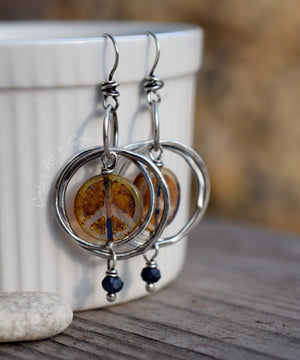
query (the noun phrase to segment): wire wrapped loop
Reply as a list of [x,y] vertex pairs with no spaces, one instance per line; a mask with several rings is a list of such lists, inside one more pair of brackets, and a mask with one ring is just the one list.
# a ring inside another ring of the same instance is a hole
[[114,252],[114,247],[112,243],[109,243],[107,247],[111,252],[111,258],[107,259],[107,268],[109,272],[111,272],[115,271],[117,261],[117,257],[115,251]]
[[143,255],[143,256],[147,263],[149,263],[153,262],[158,255],[159,251],[159,244],[157,243],[155,243],[152,249],[149,250],[154,250],[154,253],[150,259],[147,256],[145,252]]
[[164,82],[159,78],[155,75],[149,75],[144,78],[144,83],[143,81],[144,88],[147,93],[147,98],[149,105],[152,105],[152,101],[154,100],[159,104],[160,104],[161,98],[158,92],[164,85]]
[[[112,79],[101,84],[101,90],[103,94],[103,106],[105,110],[107,109],[110,104],[112,106],[112,110],[116,111],[118,109],[119,105],[119,101],[118,96],[119,98],[120,94],[117,88],[120,84]],[[114,102],[114,104],[112,104],[107,101],[111,97]]]
[[155,75],[149,75],[144,78],[144,88],[147,93],[150,92],[156,92],[161,89],[164,85],[164,83],[160,78]]

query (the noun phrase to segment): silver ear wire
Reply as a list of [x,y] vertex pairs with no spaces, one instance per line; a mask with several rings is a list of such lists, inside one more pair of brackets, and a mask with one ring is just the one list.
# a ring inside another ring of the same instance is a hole
[[153,37],[154,41],[155,41],[156,49],[156,54],[155,59],[149,74],[151,77],[154,73],[154,71],[158,63],[160,56],[160,47],[159,42],[157,37],[153,32],[149,31],[147,31],[146,34],[148,34]]
[[157,105],[161,102],[161,98],[158,92],[164,85],[164,83],[160,78],[155,75],[154,74],[154,70],[155,70],[159,60],[160,56],[160,47],[159,42],[157,36],[152,32],[147,30],[146,34],[150,35],[154,40],[155,41],[156,49],[156,53],[155,57],[154,62],[148,76],[145,77],[143,81],[144,88],[147,94],[147,99],[150,106],[152,106],[153,101],[154,99],[157,104]]
[[109,76],[108,80],[111,81],[117,68],[119,61],[119,52],[116,40],[115,39],[111,34],[105,33],[103,35],[104,37],[108,37],[112,42],[114,47],[115,55],[115,61],[110,73]]
[[[119,63],[119,52],[116,40],[113,36],[107,33],[106,33],[102,36],[109,38],[112,42],[114,47],[115,55],[115,61],[113,66],[108,77],[108,80],[102,83],[101,86],[101,90],[103,94],[103,106],[105,110],[111,105],[111,111],[115,113],[119,106],[119,102],[118,98],[120,94],[117,88],[120,84],[114,80],[113,81],[113,77]],[[109,98],[111,98],[114,102],[114,104],[108,104],[107,99]]]

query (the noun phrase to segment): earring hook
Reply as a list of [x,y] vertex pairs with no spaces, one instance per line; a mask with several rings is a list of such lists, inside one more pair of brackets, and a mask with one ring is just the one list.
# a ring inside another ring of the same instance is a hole
[[115,53],[115,61],[113,66],[109,75],[109,81],[112,81],[114,74],[118,66],[119,60],[119,52],[117,44],[115,39],[111,34],[105,33],[103,35],[104,37],[108,37],[112,42],[114,47]]
[[155,69],[158,63],[160,56],[160,47],[159,42],[157,37],[153,32],[149,31],[147,31],[146,34],[150,35],[154,39],[156,47],[156,54],[155,59],[149,74],[151,76],[153,76],[154,72]]

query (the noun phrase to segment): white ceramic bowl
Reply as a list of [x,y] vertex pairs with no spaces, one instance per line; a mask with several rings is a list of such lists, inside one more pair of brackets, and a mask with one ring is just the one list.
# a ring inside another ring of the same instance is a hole
[[[86,148],[102,144],[101,127],[103,116],[102,106],[97,101],[96,89],[98,84],[106,80],[114,59],[113,46],[101,36],[105,31],[115,36],[119,47],[120,62],[114,77],[120,84],[120,107],[119,111],[120,145],[150,138],[150,112],[141,88],[141,81],[148,73],[155,56],[154,41],[144,33],[149,30],[157,34],[161,48],[161,57],[155,73],[166,82],[160,93],[163,101],[159,107],[162,139],[176,139],[188,144],[192,144],[196,73],[201,64],[203,35],[201,29],[192,25],[130,22],[1,22],[0,27],[0,108],[1,117],[0,148],[1,194],[0,291],[50,291],[64,296],[72,305],[74,310],[94,308],[107,305],[101,282],[106,270],[106,261],[94,256],[74,243],[60,230],[53,217],[50,195],[54,177],[65,162],[73,155]],[[118,303],[146,295],[145,286],[139,275],[144,265],[144,259],[140,256],[118,264],[118,271],[125,283],[124,289],[118,296]],[[184,239],[175,245],[162,249],[157,260],[163,276],[157,288],[174,280],[183,267],[186,243]],[[171,234],[187,216],[189,207],[189,177],[182,164],[175,157],[169,156],[168,165],[180,179],[182,200],[179,214],[168,230]]]

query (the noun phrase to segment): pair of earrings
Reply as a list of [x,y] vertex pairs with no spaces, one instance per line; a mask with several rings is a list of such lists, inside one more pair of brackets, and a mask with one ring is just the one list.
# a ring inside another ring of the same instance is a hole
[[[154,39],[156,46],[156,57],[150,73],[143,81],[148,103],[151,110],[153,139],[132,144],[122,148],[118,148],[118,121],[117,110],[119,106],[119,93],[117,89],[118,84],[113,78],[119,59],[119,54],[116,40],[109,34],[103,34],[112,41],[115,52],[115,62],[108,79],[101,86],[105,114],[103,124],[103,146],[91,148],[83,151],[68,161],[56,178],[53,193],[53,204],[55,217],[66,233],[82,247],[107,260],[107,272],[101,284],[107,293],[107,300],[111,302],[116,299],[116,295],[123,287],[123,283],[116,270],[117,260],[123,260],[143,254],[146,264],[140,275],[146,283],[147,291],[152,292],[161,275],[155,260],[161,247],[175,243],[187,235],[190,231],[201,219],[207,207],[210,187],[207,169],[203,161],[195,151],[186,145],[174,140],[161,140],[159,134],[159,118],[158,107],[161,101],[159,91],[165,83],[154,74],[160,55],[159,41],[153,32],[146,32]],[[170,151],[183,158],[192,171],[197,182],[197,192],[195,209],[186,224],[174,235],[163,238],[163,231],[173,220],[180,205],[180,185],[174,173],[165,167],[162,159],[165,151]],[[154,254],[150,259],[145,255],[148,249],[154,249]],[[128,174],[134,170],[134,181],[128,180]],[[66,197],[71,197],[71,201],[67,202]],[[67,203],[71,203],[71,209]]]

